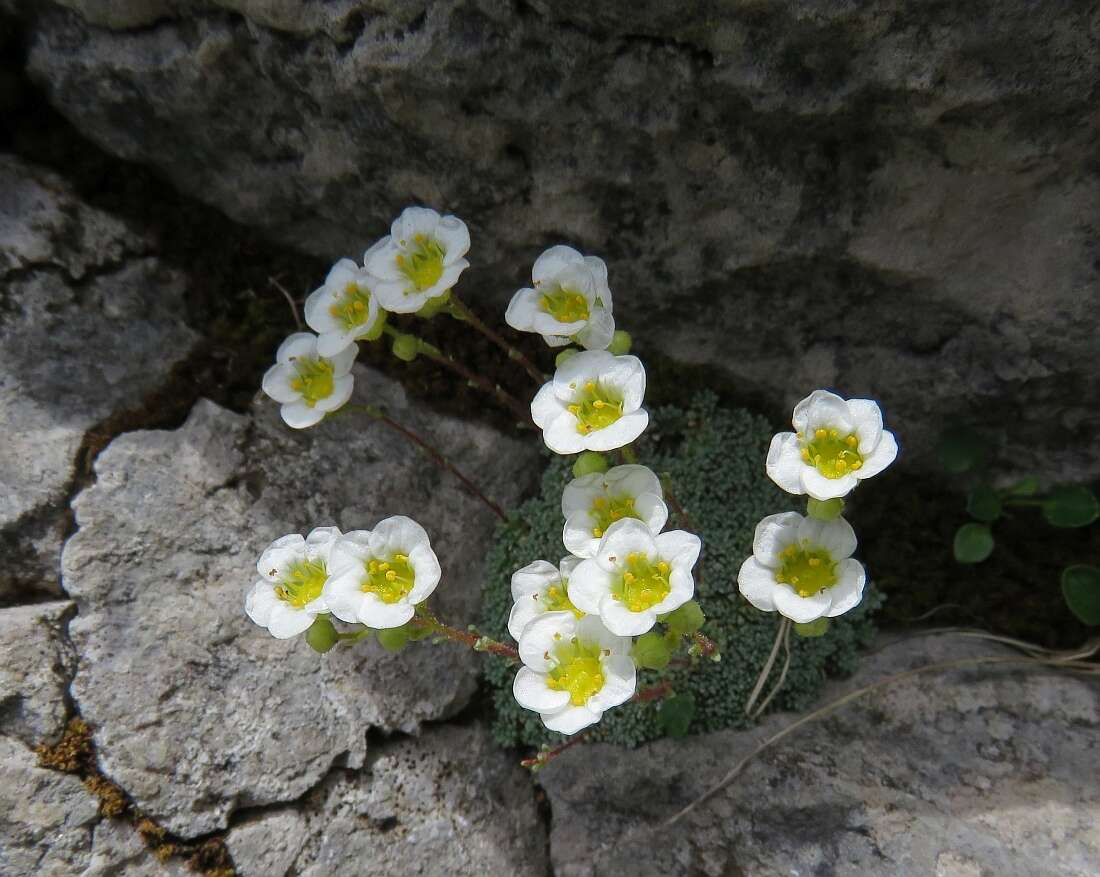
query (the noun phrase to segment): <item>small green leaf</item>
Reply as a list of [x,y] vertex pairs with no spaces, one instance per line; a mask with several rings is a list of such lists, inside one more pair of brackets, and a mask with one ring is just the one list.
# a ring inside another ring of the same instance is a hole
[[985,524],[973,523],[968,523],[961,526],[956,532],[954,540],[954,555],[956,560],[961,563],[978,563],[988,558],[994,549],[994,540],[989,527]]
[[665,622],[672,633],[679,635],[689,635],[699,630],[705,622],[705,616],[697,601],[691,600],[681,606],[666,616]]
[[995,490],[987,485],[979,485],[970,492],[967,502],[967,512],[974,518],[980,521],[987,522],[995,521],[1000,515],[1002,510],[1001,499]]
[[646,669],[663,670],[669,663],[671,656],[671,649],[662,635],[654,630],[640,636],[636,641],[632,650],[632,657],[639,666]]
[[409,640],[409,628],[407,625],[402,627],[382,629],[378,630],[376,636],[379,643],[383,648],[390,652],[399,652],[406,646]]
[[1070,610],[1086,625],[1095,626],[1100,625],[1100,568],[1088,565],[1081,564],[1068,567],[1063,571],[1061,578],[1062,591]]
[[1047,521],[1055,527],[1074,528],[1086,526],[1095,521],[1100,513],[1100,504],[1092,490],[1082,486],[1062,486],[1054,489],[1043,502],[1042,510]]
[[805,623],[795,623],[793,626],[794,633],[800,637],[807,638],[818,638],[824,636],[830,626],[830,618],[824,617]]
[[678,738],[686,736],[695,712],[695,700],[691,694],[678,694],[670,697],[661,702],[657,715],[658,723],[667,737]]
[[943,467],[949,474],[962,474],[976,467],[983,461],[986,450],[986,442],[978,433],[968,427],[962,427],[944,431],[941,435],[938,447],[938,454]]
[[1039,480],[1032,475],[1023,479],[1009,489],[1006,493],[1011,496],[1022,497],[1032,496],[1038,492],[1039,486]]

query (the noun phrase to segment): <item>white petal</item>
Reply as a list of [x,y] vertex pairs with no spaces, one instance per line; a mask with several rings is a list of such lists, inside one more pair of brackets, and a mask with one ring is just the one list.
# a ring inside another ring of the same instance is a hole
[[566,411],[562,411],[544,427],[543,434],[544,443],[553,452],[564,455],[573,454],[592,448],[589,439],[593,433],[588,436],[581,435],[577,429],[577,420],[574,415]]
[[267,627],[272,612],[278,599],[270,582],[262,579],[254,583],[246,596],[245,605],[246,614],[256,624],[263,627]]
[[800,522],[798,530],[798,540],[812,546],[819,546],[826,549],[835,561],[850,557],[857,547],[856,535],[850,524],[842,516],[828,522],[807,517]]
[[753,553],[758,561],[766,566],[777,567],[781,564],[780,554],[784,549],[798,540],[799,526],[805,518],[797,512],[783,512],[765,517],[758,524],[754,532]]
[[559,562],[559,569],[562,580],[566,582],[580,563],[582,559],[576,556],[563,557]]
[[583,706],[576,707],[570,706],[563,710],[553,713],[542,713],[541,716],[546,727],[550,730],[569,735],[598,722],[602,716],[602,713],[596,713]]
[[322,593],[329,611],[339,619],[349,623],[359,623],[359,607],[366,595],[361,588],[365,578],[361,565],[345,567],[339,573],[332,575],[326,580]]
[[555,646],[562,638],[567,640],[576,634],[576,619],[571,611],[545,613],[532,621],[526,626],[518,643],[518,650],[523,663],[537,672],[548,672],[555,664],[552,657]]
[[601,258],[594,256],[584,256],[584,262],[592,274],[596,291],[597,301],[602,302],[603,307],[609,312],[613,310],[612,296],[608,283],[608,272],[606,264]]
[[628,701],[636,692],[636,668],[631,658],[625,655],[614,655],[601,660],[601,670],[604,676],[604,686],[584,704],[594,711],[602,712]]
[[306,537],[305,542],[310,551],[311,556],[322,559],[326,562],[333,546],[342,535],[341,531],[336,526],[320,526],[311,530]]
[[595,525],[595,521],[590,514],[584,511],[577,511],[567,519],[563,528],[563,543],[566,549],[579,558],[594,558],[599,545],[600,539],[594,536],[592,532]]
[[553,584],[559,581],[561,576],[558,568],[547,561],[539,560],[531,563],[514,572],[511,578],[511,594],[514,601],[518,601],[522,597],[544,592]]
[[610,593],[612,581],[611,574],[600,568],[596,561],[590,559],[582,562],[574,569],[568,580],[567,593],[570,601],[583,612],[590,614],[598,614],[601,600]]
[[515,641],[519,641],[527,624],[544,613],[543,607],[540,601],[536,599],[537,595],[528,595],[519,598],[511,608],[507,625],[510,634]]
[[287,639],[301,634],[312,625],[315,615],[304,610],[297,610],[280,601],[279,605],[274,607],[268,620],[268,629],[273,636],[280,639]]
[[602,537],[596,560],[600,567],[608,571],[616,569],[624,562],[627,555],[636,552],[653,559],[658,553],[657,541],[645,524],[635,519],[627,518],[613,523]]
[[335,378],[332,393],[328,396],[318,400],[315,406],[316,410],[326,413],[330,413],[342,407],[351,397],[354,387],[354,377],[350,374]]
[[364,255],[364,266],[366,270],[376,282],[372,286],[372,291],[378,294],[379,281],[405,281],[406,279],[401,271],[396,258],[403,254],[403,250],[390,235],[377,241]]
[[808,623],[826,615],[832,601],[827,589],[807,598],[800,597],[789,586],[781,585],[773,591],[773,597],[777,610],[784,616],[797,623]]
[[[340,323],[331,315],[330,308],[334,299],[333,294],[326,285],[317,289],[308,296],[303,307],[303,315],[308,326],[321,336],[338,328]],[[319,349],[322,355],[325,353]]]
[[760,564],[755,557],[749,557],[743,563],[738,574],[738,585],[740,593],[757,609],[767,612],[775,611],[776,607],[774,597],[777,585],[774,571]]
[[607,595],[601,600],[599,615],[605,626],[613,633],[619,636],[637,636],[645,633],[652,628],[656,621],[656,612],[649,610],[635,613],[629,610],[611,596]]
[[572,399],[578,387],[591,380],[595,381],[612,367],[615,357],[606,351],[583,351],[571,357],[556,369],[553,380],[556,394],[563,399]]
[[605,626],[599,616],[595,614],[590,614],[576,621],[576,634],[581,642],[596,644],[603,650],[613,655],[629,655],[633,643],[629,637],[616,635]]
[[797,435],[791,431],[774,435],[768,450],[765,468],[768,477],[784,491],[797,495],[805,493],[800,478],[802,471],[807,468],[801,457],[801,448]]
[[416,605],[424,601],[434,592],[441,578],[441,568],[437,556],[427,543],[421,543],[413,546],[408,552],[409,562],[414,574],[414,584],[406,599],[413,605]]
[[317,356],[316,345],[317,336],[308,332],[298,332],[287,337],[278,348],[276,355],[276,361],[285,364],[296,358],[303,357],[311,358]]
[[622,398],[624,412],[629,413],[638,410],[643,403],[646,387],[646,375],[644,367],[637,357],[630,355],[621,355],[612,357],[612,362],[600,373],[599,384]]
[[513,685],[513,694],[518,704],[525,709],[541,712],[559,711],[570,703],[569,692],[552,690],[547,686],[548,675],[541,673],[537,673],[527,667],[521,667],[516,674]]
[[583,263],[583,256],[573,248],[562,245],[557,245],[546,250],[537,258],[532,269],[532,279],[537,286],[551,280],[569,265],[577,263]]
[[347,346],[331,356],[326,357],[331,363],[333,367],[333,374],[337,378],[348,374],[350,371],[357,355],[358,349],[357,345],[350,342]]
[[400,246],[409,246],[417,235],[433,236],[441,218],[439,213],[433,209],[423,207],[413,206],[404,209],[402,213],[394,222],[391,227],[391,236],[397,240]]
[[372,531],[370,547],[374,557],[387,559],[396,553],[411,555],[412,549],[419,545],[430,545],[430,539],[425,529],[411,518],[401,515],[395,515],[380,521]]
[[285,423],[292,428],[301,429],[313,426],[320,422],[324,417],[324,412],[303,402],[295,402],[288,404],[283,404],[280,409],[280,414]]
[[542,294],[531,288],[525,288],[517,291],[510,301],[505,314],[505,322],[513,328],[519,331],[534,331],[535,316],[540,312],[539,303]]
[[436,284],[424,291],[424,295],[429,299],[438,297],[452,288],[457,282],[461,274],[470,265],[466,259],[459,259],[452,263],[445,263],[440,277]]
[[880,441],[871,454],[864,458],[862,467],[854,473],[856,479],[861,480],[879,473],[891,464],[897,458],[898,448],[894,435],[888,431],[883,431]]
[[435,239],[441,243],[445,252],[444,265],[449,265],[461,258],[469,251],[471,243],[469,231],[465,223],[457,217],[452,215],[448,215],[440,218],[435,229]]
[[548,382],[541,387],[533,399],[531,405],[532,418],[537,426],[544,429],[559,416],[566,412],[564,405],[554,392],[554,386],[552,382]]
[[383,601],[374,593],[364,593],[363,598],[359,603],[357,609],[358,621],[373,629],[390,629],[400,627],[404,625],[413,618],[415,611],[412,604],[404,600],[388,604]]
[[360,537],[354,534],[366,533],[369,537],[369,531],[353,531],[353,533],[346,534],[333,545],[329,557],[327,567],[330,577],[350,568],[362,566],[369,556],[369,551],[366,545],[361,542]]
[[668,508],[662,499],[655,494],[647,493],[638,496],[635,501],[634,509],[653,534],[658,534],[668,521]]
[[325,358],[330,358],[343,351],[355,342],[355,330],[349,331],[340,326],[332,330],[323,332],[318,338],[317,347],[319,355]]
[[615,322],[611,312],[601,308],[593,308],[585,327],[575,335],[578,344],[590,350],[605,350],[613,339],[615,329]]
[[285,565],[294,560],[305,556],[305,538],[299,534],[288,534],[274,541],[262,552],[257,564],[257,569],[261,576],[273,580],[278,577]]
[[862,598],[866,579],[865,571],[862,564],[850,557],[840,562],[838,569],[838,582],[828,592],[831,599],[830,609],[826,613],[828,617],[836,617],[848,611],[858,605]]
[[261,385],[264,393],[275,401],[283,404],[292,403],[302,398],[300,392],[291,387],[291,381],[295,379],[297,374],[293,367],[282,363],[276,363],[265,372]]
[[807,436],[818,428],[836,429],[843,435],[853,432],[854,424],[847,402],[837,395],[824,390],[816,390],[796,407],[793,420],[796,425],[796,430],[801,431]]
[[651,611],[658,615],[662,615],[673,611],[692,599],[694,592],[694,580],[690,570],[682,567],[673,568],[669,577],[670,590],[664,599],[651,607]]
[[861,454],[866,455],[870,453],[879,442],[883,429],[883,421],[880,407],[874,401],[865,399],[850,399],[847,403],[851,418],[859,441],[858,449]]
[[816,499],[822,501],[845,496],[858,485],[858,480],[853,474],[849,473],[840,478],[834,479],[827,478],[814,467],[803,465],[800,474],[800,481],[804,492]]
[[680,530],[674,530],[656,535],[655,540],[657,553],[664,559],[675,566],[684,568],[690,571],[697,561],[701,550],[701,539],[695,534]]
[[607,427],[593,431],[582,437],[584,449],[596,451],[607,451],[616,449],[631,443],[644,432],[649,422],[648,412],[644,409],[639,409],[623,416]]
[[605,474],[596,472],[572,480],[563,490],[561,507],[563,516],[567,518],[576,511],[588,511],[592,506],[595,499],[605,494]]
[[659,497],[663,497],[663,488],[659,477],[650,469],[644,465],[634,464],[627,464],[614,467],[608,470],[602,477],[607,490],[611,494],[624,494],[636,497],[646,493],[655,494]]

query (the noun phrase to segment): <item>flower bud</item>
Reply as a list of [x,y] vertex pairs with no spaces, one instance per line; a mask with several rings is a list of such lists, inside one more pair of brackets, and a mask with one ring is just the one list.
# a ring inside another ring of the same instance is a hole
[[319,615],[307,630],[305,638],[309,646],[315,651],[322,654],[331,650],[338,641],[338,634],[334,626],[327,616]]
[[818,520],[827,521],[831,521],[840,517],[844,509],[844,500],[840,498],[835,498],[823,501],[809,497],[807,503],[807,512],[810,517]]
[[392,346],[392,351],[395,357],[403,361],[410,362],[416,359],[419,345],[416,338],[409,334],[400,334],[395,337]]
[[379,629],[376,634],[378,641],[383,648],[390,652],[399,652],[405,647],[409,640],[409,631],[406,625],[402,627]]
[[580,352],[575,348],[566,348],[558,353],[555,358],[555,367],[557,368],[561,367],[564,363]]
[[669,631],[677,635],[688,635],[696,632],[702,627],[705,621],[705,616],[697,601],[691,600],[669,613],[666,619]]
[[602,454],[591,451],[585,451],[578,456],[573,466],[573,471],[574,477],[579,478],[589,474],[606,472],[608,469],[608,463],[606,459]]
[[655,631],[650,631],[637,638],[632,650],[632,657],[638,666],[646,669],[663,670],[669,663],[671,656],[671,649],[663,636]]
[[795,634],[804,638],[818,638],[824,635],[828,631],[830,624],[830,619],[827,617],[822,617],[807,623],[797,623],[793,625]]
[[615,355],[624,355],[630,352],[632,344],[632,338],[630,334],[623,330],[616,330],[607,349],[611,353]]

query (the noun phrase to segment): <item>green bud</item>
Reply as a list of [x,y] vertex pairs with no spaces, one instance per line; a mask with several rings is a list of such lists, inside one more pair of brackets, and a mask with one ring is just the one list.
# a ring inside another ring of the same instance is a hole
[[843,499],[839,498],[835,498],[824,501],[818,500],[811,497],[807,501],[807,512],[810,517],[823,521],[831,521],[837,519],[842,513],[845,505]]
[[566,348],[558,353],[555,358],[555,367],[560,367],[579,352],[576,348]]
[[633,659],[638,666],[645,669],[662,670],[668,665],[671,657],[671,649],[663,636],[655,631],[651,631],[637,638],[632,650]]
[[355,340],[371,342],[380,338],[384,331],[388,317],[388,312],[382,310],[373,328],[367,333]]
[[335,627],[326,615],[318,615],[306,633],[306,640],[309,646],[315,651],[322,654],[331,650],[336,644],[339,638]]
[[629,353],[632,345],[632,337],[628,332],[621,330],[616,330],[610,343],[607,350],[614,355],[623,355]]
[[419,347],[418,340],[413,336],[409,334],[400,334],[393,339],[392,351],[395,357],[403,361],[410,362],[416,359]]
[[589,474],[606,472],[608,468],[608,461],[602,454],[591,451],[585,451],[578,456],[573,466],[573,471],[574,477],[579,478]]
[[405,647],[410,638],[409,631],[406,626],[396,628],[380,629],[376,632],[378,641],[383,648],[390,652],[399,652]]
[[416,316],[426,319],[430,319],[441,312],[449,309],[450,305],[450,289],[442,295],[430,299],[416,312]]
[[670,631],[677,635],[688,635],[696,632],[702,627],[705,621],[705,616],[697,601],[691,600],[667,615],[666,622]]
[[804,638],[818,638],[824,635],[828,630],[830,626],[830,619],[825,616],[814,621],[806,623],[795,623],[793,627],[795,634]]

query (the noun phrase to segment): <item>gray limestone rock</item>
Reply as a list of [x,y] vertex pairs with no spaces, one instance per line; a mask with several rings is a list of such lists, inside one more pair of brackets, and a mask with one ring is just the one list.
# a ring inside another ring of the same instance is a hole
[[1055,479],[1096,477],[1100,464],[1087,445],[1098,424],[1096,355],[1100,190],[1095,162],[1100,126],[1094,95],[1100,72],[1100,10],[1089,0],[914,5],[903,0],[669,4],[664,2],[361,2],[65,0],[67,8],[34,16],[30,68],[53,102],[83,133],[114,154],[154,166],[186,192],[291,245],[332,259],[360,255],[405,204],[417,200],[456,212],[472,225],[472,269],[462,285],[500,309],[546,245],[567,241],[608,258],[618,318],[648,350],[701,366],[779,414],[817,385],[882,399],[910,466],[927,463],[937,430],[952,418],[990,428],[1005,442],[1008,465]]
[[420,738],[385,743],[363,772],[333,774],[305,803],[298,813],[274,813],[231,830],[227,842],[242,877],[282,877],[289,872],[302,877],[358,877],[368,862],[371,874],[458,877],[465,875],[513,875],[517,877],[540,877],[546,873],[545,833],[537,813],[531,780],[510,754],[499,750],[482,727],[453,726],[427,730]]
[[0,734],[16,738],[28,746],[50,741],[62,733],[67,716],[65,696],[74,658],[60,631],[73,607],[70,602],[58,601],[47,603],[0,609]]
[[61,545],[70,518],[65,500],[77,475],[77,455],[89,431],[114,413],[140,409],[146,396],[166,381],[174,365],[187,355],[197,336],[184,324],[184,277],[148,254],[143,240],[115,218],[80,202],[58,176],[13,158],[0,155],[0,421],[5,439],[0,444],[0,545],[7,560],[0,572],[0,602],[16,601],[35,593],[59,594],[58,568]]
[[[200,401],[181,430],[125,433],[96,460],[97,482],[74,501],[79,531],[64,546],[63,581],[79,610],[69,629],[80,659],[72,692],[84,718],[93,725],[102,769],[170,830],[188,838],[225,826],[228,815],[239,808],[296,800],[336,765],[359,767],[365,761],[367,728],[415,732],[422,722],[452,716],[466,704],[475,687],[479,656],[448,646],[415,645],[394,656],[372,642],[317,656],[301,638],[280,642],[249,621],[243,610],[244,595],[256,577],[255,560],[270,541],[288,533],[334,524],[344,529],[369,528],[389,514],[407,513],[427,527],[445,574],[433,600],[441,616],[460,626],[477,619],[484,551],[495,519],[492,513],[383,424],[347,413],[306,432],[294,432],[280,421],[275,404],[265,399],[248,418]],[[373,371],[356,371],[358,400],[386,406],[395,418],[429,438],[501,503],[512,503],[531,477],[534,449],[479,425],[433,416],[408,401],[399,385]]]
[[[1018,663],[920,674],[873,693],[800,730],[763,753],[725,790],[669,828],[661,825],[717,782],[737,760],[798,717],[775,714],[753,732],[729,732],[656,743],[632,753],[600,745],[574,747],[539,774],[553,808],[552,855],[555,873],[561,877],[623,874],[763,875],[814,874],[908,877],[980,875],[1090,877],[1100,859],[1100,798],[1095,769],[1100,751],[1100,686],[1093,680],[1022,668]],[[831,685],[822,702],[895,673],[927,664],[974,656],[1011,654],[998,646],[956,639],[917,638],[869,657],[850,681]]]

